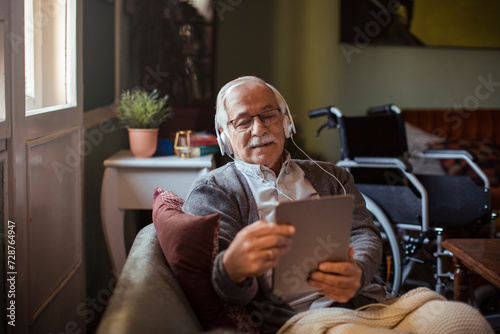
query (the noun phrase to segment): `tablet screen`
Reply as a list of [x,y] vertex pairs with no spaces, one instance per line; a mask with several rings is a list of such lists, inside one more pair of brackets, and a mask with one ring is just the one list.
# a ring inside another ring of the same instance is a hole
[[307,284],[307,280],[311,272],[318,268],[319,263],[326,261],[347,261],[352,220],[353,202],[353,196],[338,195],[288,202],[282,202],[276,206],[276,222],[291,224],[296,227],[296,232],[292,238],[293,242],[291,252],[281,257],[279,262],[273,273],[273,291],[279,295],[318,290],[318,288],[312,287]]

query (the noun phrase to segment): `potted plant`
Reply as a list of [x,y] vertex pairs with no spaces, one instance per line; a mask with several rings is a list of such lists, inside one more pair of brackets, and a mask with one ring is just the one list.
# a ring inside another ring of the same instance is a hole
[[132,90],[127,90],[122,92],[117,108],[117,115],[121,126],[128,129],[130,148],[136,158],[150,158],[155,152],[157,147],[158,133],[159,127],[167,118],[172,116],[171,108],[167,104],[169,96],[167,95],[160,97],[159,93],[156,89],[151,92],[147,92],[144,88],[136,88]]

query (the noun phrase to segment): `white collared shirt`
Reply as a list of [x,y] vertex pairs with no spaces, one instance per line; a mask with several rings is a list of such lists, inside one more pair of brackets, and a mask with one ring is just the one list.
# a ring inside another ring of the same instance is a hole
[[283,158],[284,161],[278,176],[275,175],[274,171],[265,166],[256,164],[251,164],[235,159],[235,165],[244,175],[250,187],[257,204],[259,212],[259,218],[270,223],[275,222],[274,213],[274,209],[278,202],[302,199],[313,197],[319,197],[316,191],[305,177],[303,170],[290,159],[290,154],[285,150]]
[[[278,176],[268,167],[256,164],[250,164],[235,158],[235,165],[244,175],[248,183],[257,204],[260,219],[269,223],[275,223],[274,209],[278,202],[318,197],[319,195],[305,176],[304,171],[295,163],[291,160],[290,155],[285,149],[283,157],[284,161]],[[312,309],[326,307],[332,304],[333,300],[316,292],[313,293],[307,292],[298,294],[284,296],[285,299],[295,311],[300,312]],[[266,273],[266,278],[271,287],[272,277],[272,269]]]

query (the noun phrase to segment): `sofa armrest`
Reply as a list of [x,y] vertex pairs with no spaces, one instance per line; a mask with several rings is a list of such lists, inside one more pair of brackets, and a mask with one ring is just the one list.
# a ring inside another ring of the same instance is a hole
[[115,288],[109,304],[98,327],[97,334],[114,333],[126,334],[149,333],[196,333],[204,331],[202,327],[183,292],[171,272],[166,261],[158,241],[155,229],[152,223],[139,232],[131,248],[121,275]]

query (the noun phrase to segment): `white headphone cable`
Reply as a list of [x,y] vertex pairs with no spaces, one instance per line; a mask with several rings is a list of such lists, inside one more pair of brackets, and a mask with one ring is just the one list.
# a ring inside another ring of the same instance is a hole
[[331,173],[327,171],[322,167],[315,161],[294,142],[293,136],[290,136],[290,138],[295,146],[310,160],[318,166],[319,168],[332,177],[339,183],[343,190],[345,196],[346,194],[347,196],[346,190],[343,185],[338,179],[336,176]]
[[[269,185],[273,188],[275,189],[289,200],[291,201],[295,201],[292,198],[275,186],[270,182],[266,180],[263,178],[259,178],[253,175],[249,175],[256,179],[260,180]],[[231,155],[228,155],[234,162],[235,160]]]
[[268,184],[275,189],[289,200],[291,201],[295,201],[294,200],[282,191],[277,187],[275,186],[270,182],[262,178],[261,180]]

